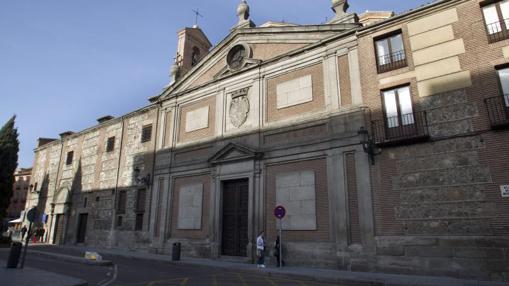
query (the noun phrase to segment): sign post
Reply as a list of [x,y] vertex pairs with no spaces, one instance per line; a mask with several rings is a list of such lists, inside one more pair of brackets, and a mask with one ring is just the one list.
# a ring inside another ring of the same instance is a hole
[[282,224],[282,220],[286,214],[286,209],[281,205],[277,205],[274,210],[274,215],[279,221],[279,268],[282,268],[283,261],[282,252],[282,230],[283,226]]
[[29,242],[30,235],[32,234],[32,223],[35,221],[36,217],[36,207],[34,207],[28,211],[27,214],[27,219],[30,223],[29,224],[29,228],[27,232],[26,238],[25,245],[22,257],[20,268],[23,268],[27,251],[27,249]]

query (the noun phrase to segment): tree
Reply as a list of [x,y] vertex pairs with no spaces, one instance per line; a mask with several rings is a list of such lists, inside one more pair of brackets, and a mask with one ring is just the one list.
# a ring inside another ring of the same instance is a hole
[[6,211],[9,205],[13,187],[14,179],[14,175],[17,165],[19,146],[17,127],[15,129],[15,115],[0,129],[0,224],[7,215]]

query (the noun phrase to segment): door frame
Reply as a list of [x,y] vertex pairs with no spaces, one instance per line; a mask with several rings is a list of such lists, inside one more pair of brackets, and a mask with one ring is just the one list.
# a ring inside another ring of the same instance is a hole
[[[222,246],[222,220],[223,208],[222,204],[223,200],[223,182],[227,181],[244,179],[248,179],[248,240],[246,261],[251,261],[256,253],[253,248],[255,237],[255,229],[259,221],[260,209],[255,216],[255,207],[259,205],[260,197],[255,195],[254,189],[256,180],[258,186],[260,185],[259,181],[260,175],[255,176],[253,169],[254,164],[252,165],[251,170],[235,174],[229,174],[213,176],[213,182],[211,190],[211,209],[213,209],[213,215],[210,216],[211,236],[213,240],[211,257],[221,258]],[[253,161],[245,161],[249,162],[253,163]],[[246,168],[240,168],[240,170],[245,169]]]
[[[57,233],[59,223],[63,224],[62,225],[62,231],[61,229],[62,233],[64,230],[65,215],[61,213],[57,213],[56,215],[55,213],[55,222],[53,232],[53,239],[52,243],[56,245],[57,245],[57,241],[58,237],[59,237],[58,232]],[[61,245],[63,241],[59,241],[59,243],[58,245]],[[63,233],[62,234],[62,239],[60,240],[63,240]]]
[[[79,213],[77,219],[76,243],[85,243],[86,239],[87,228],[88,220],[88,213]],[[83,235],[83,241],[80,241],[81,229],[82,229],[81,224],[83,223],[82,218],[82,216],[85,216],[87,218]]]
[[[246,210],[248,218],[247,219],[248,226],[247,227],[247,231],[248,245],[246,245],[246,248],[249,248],[250,239],[249,232],[249,221],[250,221],[249,217],[250,199],[249,195],[250,183],[249,178],[238,178],[240,179],[235,179],[221,180],[221,184],[220,195],[221,199],[220,210],[220,227],[219,231],[220,235],[219,246],[220,244],[219,255],[221,256],[225,256],[222,254],[223,250],[222,242],[223,230],[223,218],[224,214],[223,211],[224,195],[225,187],[226,183],[231,182],[239,182],[241,181],[246,182],[247,188],[248,209]],[[249,251],[250,250],[246,249],[246,256],[237,256],[240,258],[249,257]]]

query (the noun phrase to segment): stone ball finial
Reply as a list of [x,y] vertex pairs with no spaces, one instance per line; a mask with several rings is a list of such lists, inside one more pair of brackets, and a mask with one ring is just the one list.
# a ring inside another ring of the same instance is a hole
[[179,72],[180,70],[180,66],[176,63],[174,63],[170,68],[170,76],[172,80],[176,80],[178,77]]
[[332,0],[332,9],[337,15],[341,15],[345,14],[349,7],[348,1],[346,0]]
[[246,0],[242,0],[237,9],[237,15],[239,18],[239,22],[248,20],[249,19],[249,15],[250,9],[248,4]]

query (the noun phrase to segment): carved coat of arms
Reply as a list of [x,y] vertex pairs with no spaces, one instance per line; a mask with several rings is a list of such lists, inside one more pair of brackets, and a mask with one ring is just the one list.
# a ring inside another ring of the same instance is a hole
[[230,106],[229,113],[230,120],[233,126],[237,128],[241,127],[245,122],[247,118],[250,109],[250,105],[248,95],[249,88],[245,88],[232,93],[231,96],[232,98]]

